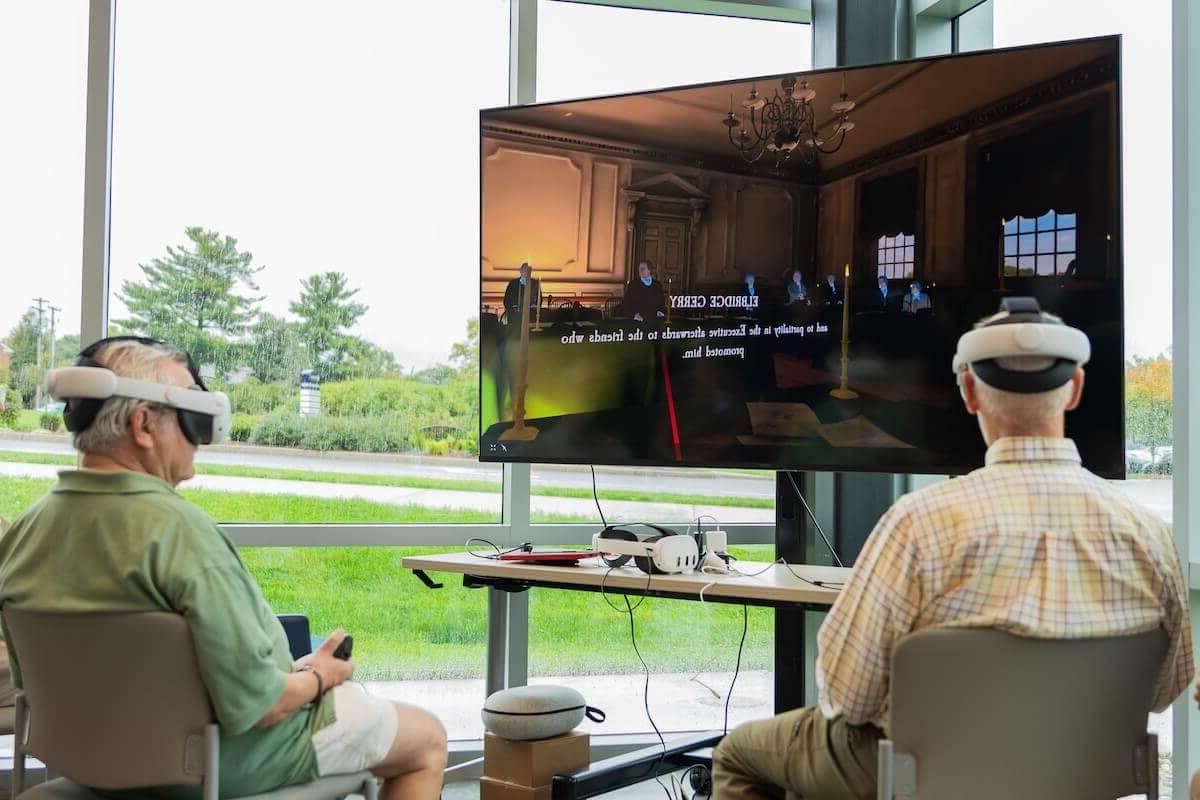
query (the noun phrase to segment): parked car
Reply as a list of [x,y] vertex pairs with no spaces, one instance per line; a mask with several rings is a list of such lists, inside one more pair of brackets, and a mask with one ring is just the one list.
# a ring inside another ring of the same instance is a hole
[[62,413],[65,407],[65,402],[51,402],[35,409],[37,412],[46,413]]
[[1145,473],[1150,469],[1154,462],[1149,449],[1137,448],[1125,450],[1126,468],[1126,473]]

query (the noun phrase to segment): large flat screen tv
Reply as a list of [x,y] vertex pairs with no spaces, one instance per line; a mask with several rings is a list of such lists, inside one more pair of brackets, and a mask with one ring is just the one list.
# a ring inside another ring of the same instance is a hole
[[975,421],[963,408],[950,367],[957,337],[1010,296],[1030,296],[1089,335],[1094,349],[1081,406],[1068,415],[1067,429],[1092,471],[1114,477],[1123,474],[1122,277],[1119,38],[1113,37],[852,68],[812,71],[601,98],[485,110],[481,114],[481,456],[482,460],[958,474],[982,465],[985,448]]

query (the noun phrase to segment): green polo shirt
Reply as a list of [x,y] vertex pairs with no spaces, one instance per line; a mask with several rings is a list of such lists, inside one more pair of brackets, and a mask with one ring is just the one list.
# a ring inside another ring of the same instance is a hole
[[[62,471],[54,488],[18,518],[0,540],[0,604],[37,611],[98,612],[176,611],[187,618],[193,635],[201,672],[221,729],[220,796],[243,796],[313,779],[318,775],[311,734],[333,720],[332,698],[328,694],[317,710],[303,709],[279,724],[263,729],[254,727],[280,696],[292,663],[285,633],[231,543],[218,526],[161,480],[139,472]],[[156,793],[169,796],[199,796],[198,787],[157,787]],[[10,648],[15,683],[20,686],[19,653]]]

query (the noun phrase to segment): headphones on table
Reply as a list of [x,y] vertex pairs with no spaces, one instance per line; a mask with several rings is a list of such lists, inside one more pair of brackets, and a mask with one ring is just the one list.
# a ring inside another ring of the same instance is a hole
[[[1012,297],[1001,300],[1000,312],[978,323],[974,329],[960,336],[952,365],[961,391],[963,386],[963,376],[969,368],[985,383],[999,390],[1024,394],[1046,392],[1061,386],[1071,379],[1077,367],[1087,363],[1091,354],[1090,341],[1084,332],[1068,325],[1059,317],[1042,311],[1037,300],[1031,297]],[[1018,356],[1047,357],[1055,360],[1045,369],[1034,371],[1011,370],[1000,367],[997,359]]]
[[157,339],[135,336],[115,336],[99,340],[81,351],[73,366],[51,370],[46,376],[45,389],[52,397],[65,403],[63,414],[66,430],[79,434],[91,426],[106,402],[114,396],[142,400],[176,409],[179,426],[185,437],[194,446],[218,444],[227,438],[231,422],[231,404],[225,392],[209,392],[191,355],[186,354],[186,366],[194,382],[191,388],[119,376],[93,359],[104,346],[128,340],[150,346],[171,347],[166,343]]

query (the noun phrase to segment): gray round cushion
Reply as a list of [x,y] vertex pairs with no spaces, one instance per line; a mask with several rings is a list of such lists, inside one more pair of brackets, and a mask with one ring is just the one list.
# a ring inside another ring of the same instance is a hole
[[513,688],[496,692],[487,698],[481,713],[485,729],[502,738],[513,740],[532,740],[549,738],[567,733],[580,723],[585,715],[594,721],[603,722],[604,713],[587,705],[581,693],[569,687],[550,685],[538,685]]

